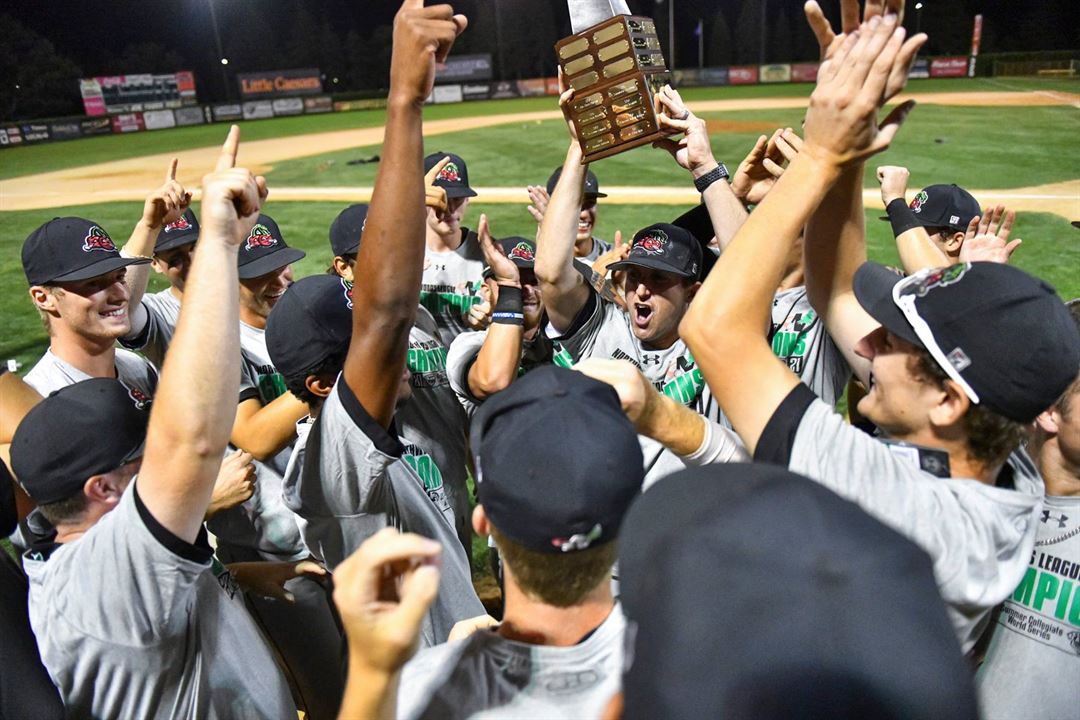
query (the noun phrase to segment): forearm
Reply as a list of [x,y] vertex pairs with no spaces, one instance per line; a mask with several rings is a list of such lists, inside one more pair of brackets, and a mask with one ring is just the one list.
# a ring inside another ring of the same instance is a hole
[[356,653],[350,653],[347,682],[338,716],[339,720],[353,720],[357,718],[368,720],[394,720],[400,672],[390,674],[369,668],[356,657]]
[[668,397],[654,390],[647,409],[634,425],[639,433],[658,441],[674,453],[681,456],[691,455],[701,447],[706,435],[706,420],[696,412]]
[[523,326],[503,323],[493,323],[489,328],[482,347],[469,371],[468,378],[469,389],[475,398],[481,400],[508,387],[516,377],[520,362],[524,330]]
[[[714,233],[722,253],[725,250],[737,232],[747,220],[749,214],[741,201],[737,198],[726,180],[720,179],[710,185],[702,195],[702,199],[708,211]],[[694,174],[696,178],[712,168],[706,168]]]
[[804,263],[808,298],[818,314],[827,320],[833,299],[851,293],[855,271],[866,261],[865,230],[861,187],[863,172],[863,164],[856,164],[844,170],[807,222],[804,246]]
[[584,192],[584,184],[587,166],[581,164],[582,152],[578,143],[574,140],[568,149],[561,176],[551,196],[539,230],[535,266],[535,272],[543,287],[550,286],[556,290],[565,285],[568,278],[576,273],[572,267],[578,220]]
[[886,207],[895,237],[897,249],[905,272],[911,274],[926,268],[943,267],[950,264],[948,257],[931,239],[926,229],[917,221],[913,212],[901,198],[890,202]]
[[[144,219],[140,219],[120,253],[128,257],[152,257],[157,238],[161,231],[161,227],[151,227]],[[150,264],[128,266],[125,281],[129,291],[129,308],[137,307],[146,290],[151,272]]]
[[290,393],[285,393],[247,417],[237,418],[231,433],[231,441],[233,445],[252,454],[257,460],[264,461],[278,453],[296,438],[296,422],[309,413],[308,406]]

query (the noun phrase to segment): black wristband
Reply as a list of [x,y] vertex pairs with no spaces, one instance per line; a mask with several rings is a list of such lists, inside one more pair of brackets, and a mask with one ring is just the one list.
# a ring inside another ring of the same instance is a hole
[[706,189],[718,180],[728,178],[729,176],[726,166],[721,162],[713,169],[707,173],[695,179],[694,182],[696,190],[700,193],[704,193]]
[[894,237],[898,237],[903,233],[916,227],[920,227],[921,223],[917,219],[914,212],[912,211],[903,198],[897,198],[889,202],[886,208],[887,213],[892,226]]
[[498,285],[498,299],[493,310],[492,319],[493,323],[509,324],[523,326],[524,324],[522,292],[520,287],[505,285]]

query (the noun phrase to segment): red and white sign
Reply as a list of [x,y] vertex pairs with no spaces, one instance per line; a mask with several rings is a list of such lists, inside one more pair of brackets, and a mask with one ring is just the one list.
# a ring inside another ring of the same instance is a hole
[[731,85],[748,84],[758,84],[759,70],[758,66],[734,66],[729,69],[729,80]]
[[791,65],[791,80],[794,82],[816,82],[819,67],[817,63],[800,63]]
[[964,56],[957,56],[953,57],[937,57],[932,59],[930,65],[930,77],[934,78],[945,77],[964,77],[967,75],[968,63],[968,58]]
[[141,113],[131,113],[112,116],[112,127],[114,133],[124,133],[141,131],[145,129],[144,119]]

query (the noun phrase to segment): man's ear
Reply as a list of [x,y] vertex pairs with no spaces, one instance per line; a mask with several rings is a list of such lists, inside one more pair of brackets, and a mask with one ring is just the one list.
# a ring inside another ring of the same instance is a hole
[[689,304],[694,298],[702,285],[701,281],[697,281],[692,285],[688,289],[687,304]]
[[36,285],[29,288],[29,293],[32,300],[37,308],[43,311],[50,312],[55,314],[57,312],[55,298],[55,294],[50,292],[46,287]]
[[1035,421],[1036,426],[1044,433],[1052,436],[1057,434],[1059,430],[1061,419],[1060,412],[1056,405],[1038,415]]
[[970,407],[970,400],[959,384],[950,379],[946,381],[939,401],[930,409],[929,418],[932,425],[941,430],[958,426]]
[[107,473],[92,476],[84,483],[83,492],[90,501],[111,506],[118,504],[125,488],[119,481],[116,473]]
[[325,399],[330,393],[334,385],[335,377],[330,377],[314,375],[308,375],[305,380],[305,387],[313,394],[320,398]]
[[482,537],[487,537],[490,533],[490,525],[486,516],[483,506],[478,504],[474,509],[472,515],[472,525],[475,532]]
[[335,256],[333,260],[333,266],[335,273],[344,279],[349,282],[353,282],[354,278],[353,272],[353,268],[347,260],[340,256]]
[[965,239],[966,235],[963,231],[957,231],[950,235],[943,235],[943,243],[946,253],[952,256],[958,256],[962,245]]

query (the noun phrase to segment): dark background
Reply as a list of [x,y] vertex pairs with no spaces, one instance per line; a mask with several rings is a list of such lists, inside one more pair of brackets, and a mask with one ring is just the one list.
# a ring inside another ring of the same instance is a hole
[[[387,86],[392,18],[400,4],[395,0],[111,0],[95,3],[66,0],[16,0],[0,13],[0,119],[29,118],[82,113],[77,78],[91,76],[193,70],[200,102],[236,99],[235,73],[318,66],[325,75],[324,89],[332,93],[374,92]],[[804,18],[800,0],[629,0],[631,11],[655,18],[667,54],[669,2],[675,1],[676,58],[668,58],[669,67],[698,66],[697,22],[703,21],[704,61],[707,66],[817,60],[817,46]],[[924,55],[968,53],[974,14],[984,14],[982,53],[1080,48],[1080,0],[925,0],[919,13],[910,0],[905,24],[912,32],[919,26],[931,36]],[[563,0],[457,0],[454,8],[470,17],[470,28],[455,47],[455,53],[491,52],[498,80],[555,75],[553,42],[570,33],[569,15]],[[222,73],[208,3],[214,2],[224,55],[230,62]],[[820,0],[828,16],[837,20],[839,0]]]

